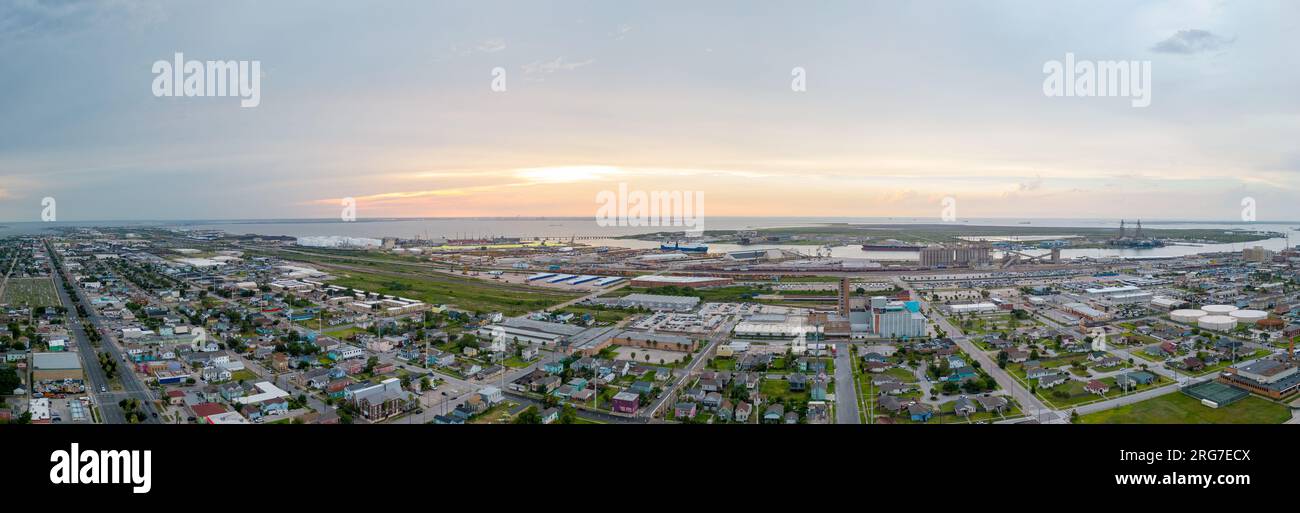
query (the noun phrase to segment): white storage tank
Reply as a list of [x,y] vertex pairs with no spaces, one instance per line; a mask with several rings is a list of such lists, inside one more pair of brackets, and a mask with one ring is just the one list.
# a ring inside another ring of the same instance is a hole
[[1198,319],[1197,323],[1200,328],[1205,329],[1219,331],[1228,331],[1232,329],[1236,326],[1237,320],[1231,316],[1221,315],[1207,315]]
[[1212,315],[1226,315],[1239,309],[1237,307],[1230,305],[1208,305],[1203,307],[1200,309]]
[[1244,309],[1231,312],[1229,315],[1241,322],[1253,323],[1260,320],[1268,318],[1268,313],[1264,311],[1258,310]]
[[1169,312],[1172,321],[1191,324],[1196,322],[1200,318],[1208,315],[1205,311],[1197,309],[1181,309]]

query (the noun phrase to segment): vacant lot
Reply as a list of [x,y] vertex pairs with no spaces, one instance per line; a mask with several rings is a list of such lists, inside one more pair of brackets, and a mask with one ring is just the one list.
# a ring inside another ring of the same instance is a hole
[[1098,424],[1281,424],[1292,417],[1286,406],[1252,396],[1227,406],[1215,409],[1203,405],[1196,399],[1181,393],[1175,392],[1151,399],[1113,409],[1080,416],[1080,423]]
[[548,307],[579,296],[570,292],[558,292],[529,287],[515,286],[434,272],[403,274],[373,273],[348,270],[337,272],[339,278],[330,284],[386,294],[418,299],[431,304],[448,304],[466,310],[483,312],[499,311],[507,315],[517,315]]
[[40,306],[58,306],[60,302],[52,281],[48,278],[13,278],[8,280],[4,292],[3,302],[13,305],[19,305],[35,307]]

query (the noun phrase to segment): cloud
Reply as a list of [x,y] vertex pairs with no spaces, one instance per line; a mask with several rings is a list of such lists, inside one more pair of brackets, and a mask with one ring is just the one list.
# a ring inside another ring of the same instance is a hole
[[125,26],[136,28],[162,21],[165,17],[162,13],[163,5],[152,2],[143,2],[135,0],[107,0],[103,1],[77,0],[49,1],[43,0],[7,0],[4,8],[0,8],[0,41],[21,39],[27,37],[60,36],[96,27],[109,26]]
[[1236,38],[1228,39],[1217,35],[1205,30],[1197,29],[1187,29],[1179,31],[1165,40],[1159,42],[1152,47],[1152,51],[1172,54],[1189,55],[1219,50],[1233,43]]
[[630,25],[624,24],[620,24],[615,31],[609,34],[611,36],[616,40],[623,40],[627,34],[634,28]]
[[1031,181],[1019,183],[1016,189],[1021,192],[1028,192],[1035,191],[1041,188],[1043,180],[1040,174]]
[[485,53],[494,53],[506,49],[506,41],[502,38],[495,38],[482,41],[475,49]]
[[522,66],[525,74],[532,75],[542,75],[551,74],[560,71],[569,71],[592,64],[596,60],[590,59],[579,61],[568,61],[563,57],[559,57],[549,61],[536,61]]
[[452,46],[447,54],[435,56],[434,62],[441,62],[450,60],[454,58],[468,57],[480,53],[496,53],[504,50],[508,47],[505,38],[492,38],[468,45],[457,44]]

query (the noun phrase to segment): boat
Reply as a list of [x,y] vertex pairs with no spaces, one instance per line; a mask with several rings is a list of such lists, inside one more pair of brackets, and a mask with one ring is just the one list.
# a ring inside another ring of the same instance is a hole
[[862,245],[862,251],[918,251],[922,249],[921,246],[902,243],[867,243]]
[[666,243],[661,244],[660,249],[663,251],[678,251],[692,253],[708,253],[708,246],[701,244],[685,244],[678,242],[674,242],[670,244]]

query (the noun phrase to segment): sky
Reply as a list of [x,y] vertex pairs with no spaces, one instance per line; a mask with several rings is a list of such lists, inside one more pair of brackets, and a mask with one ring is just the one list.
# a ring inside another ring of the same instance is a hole
[[[354,199],[358,217],[592,216],[598,192],[618,190],[702,192],[706,216],[941,216],[944,197],[954,199],[959,217],[1239,219],[1244,198],[1252,198],[1259,220],[1300,220],[1300,3],[1292,1],[793,1],[471,1],[296,1],[265,2],[8,0],[0,9],[0,222],[41,220],[43,198],[56,199],[58,220],[338,218],[344,197]],[[196,61],[259,61],[260,104],[245,109],[237,98],[155,96],[153,64],[179,52]],[[1078,60],[1150,62],[1150,106],[1136,107],[1123,97],[1047,96],[1044,65],[1070,54]],[[802,69],[803,91],[793,90],[795,68]]]

